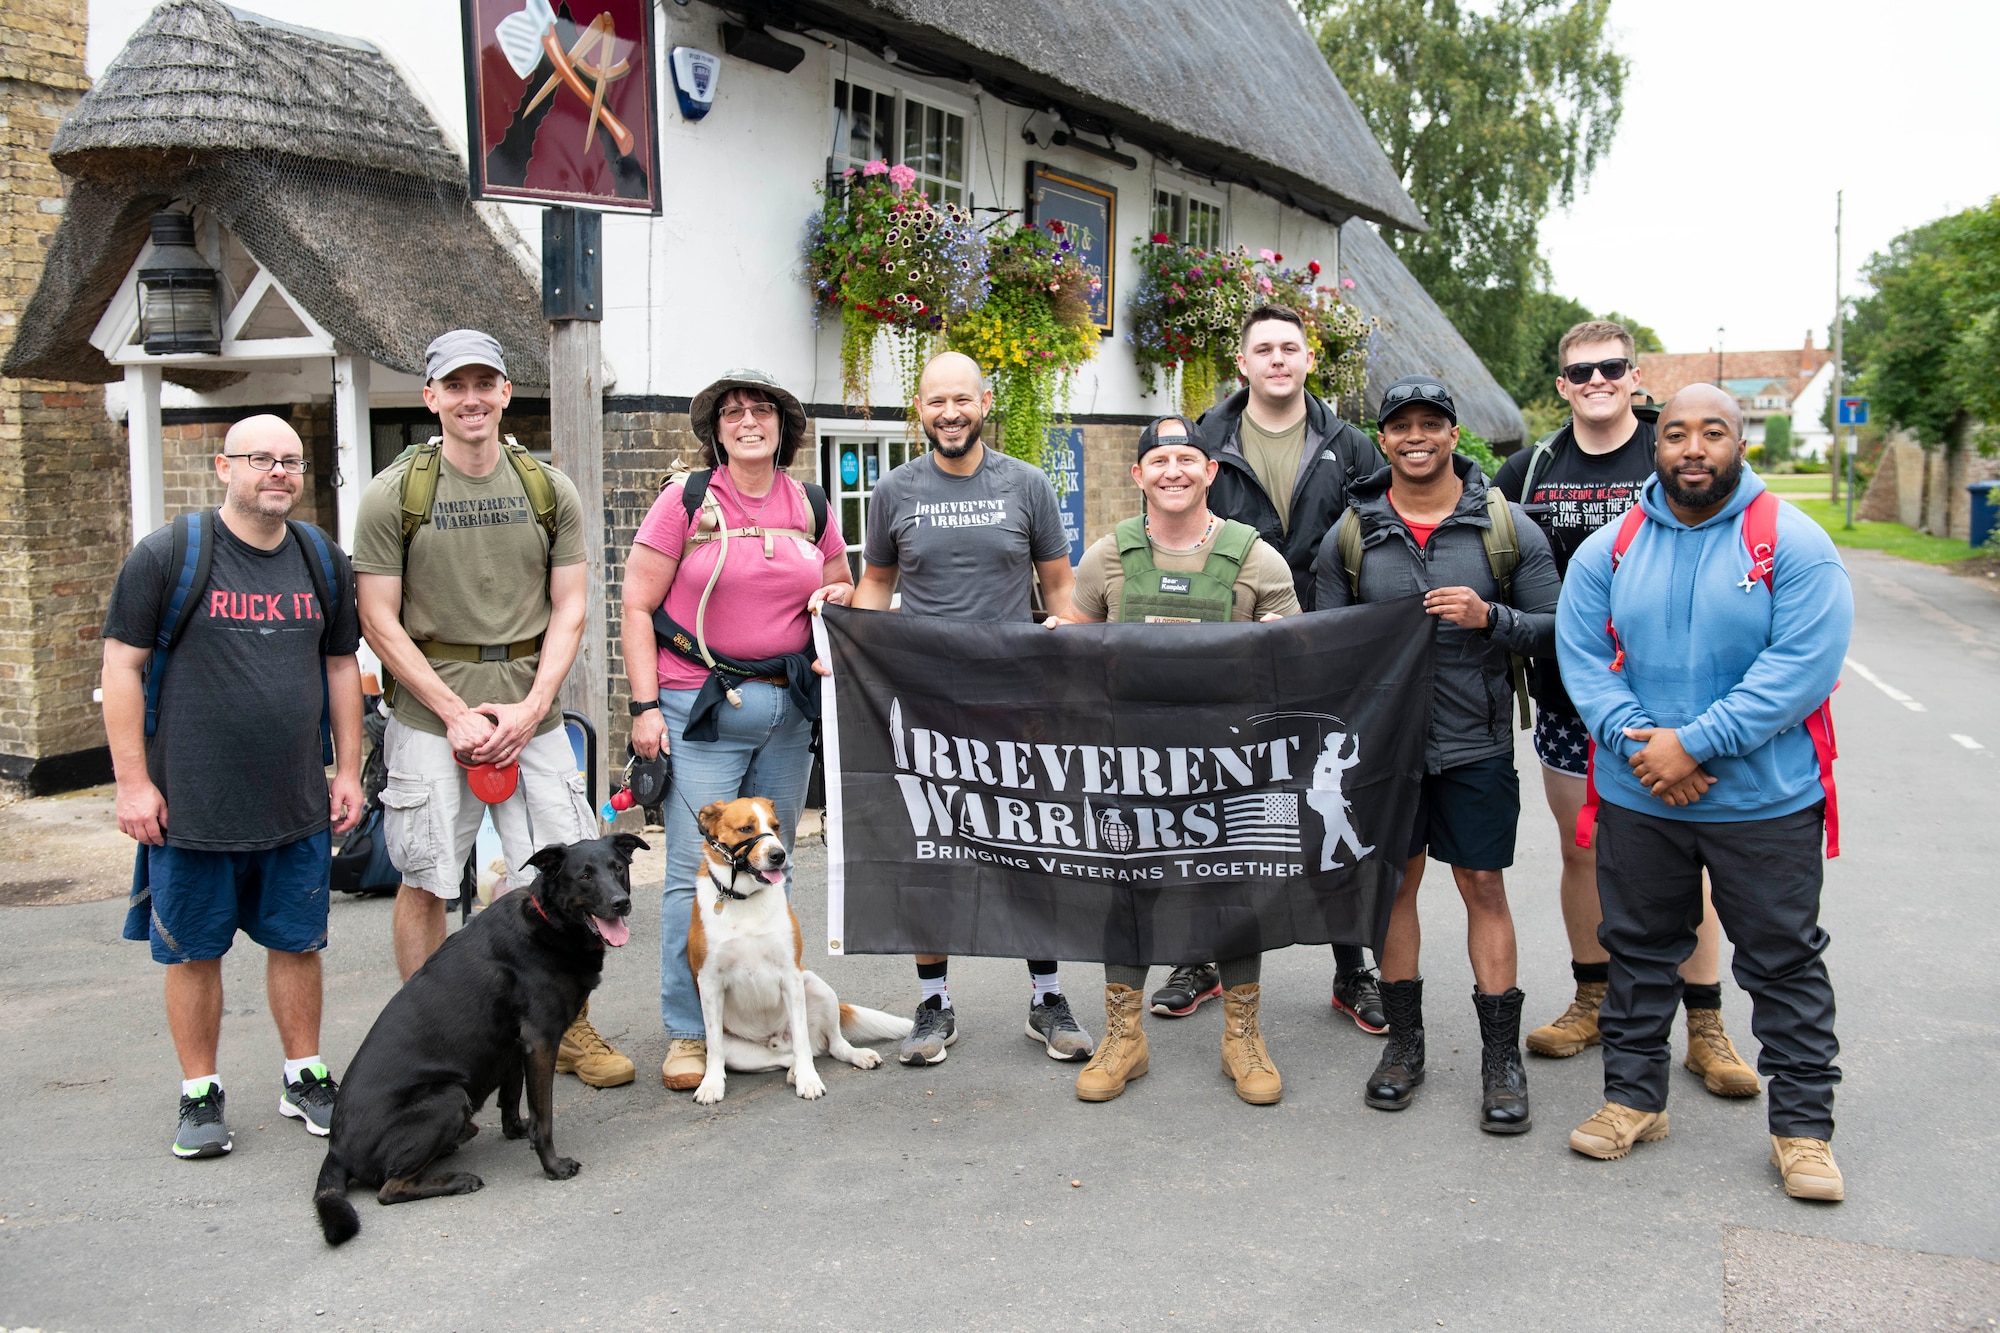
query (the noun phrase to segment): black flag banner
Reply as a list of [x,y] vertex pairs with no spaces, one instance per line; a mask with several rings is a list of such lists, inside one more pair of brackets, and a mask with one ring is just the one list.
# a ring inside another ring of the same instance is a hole
[[1254,624],[1034,626],[826,608],[816,622],[817,650],[833,671],[824,709],[829,953],[930,953],[1176,964],[1237,957],[1299,943],[1379,943],[1402,872],[1422,769],[1433,676],[1433,622],[1414,598]]

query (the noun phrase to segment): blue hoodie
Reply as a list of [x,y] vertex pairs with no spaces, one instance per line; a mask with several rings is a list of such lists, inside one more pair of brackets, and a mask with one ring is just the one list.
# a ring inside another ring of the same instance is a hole
[[[1580,545],[1564,581],[1557,618],[1558,655],[1564,684],[1599,748],[1595,779],[1601,800],[1642,813],[1696,823],[1775,818],[1807,808],[1822,798],[1816,752],[1802,723],[1832,691],[1840,674],[1854,619],[1848,575],[1827,533],[1797,508],[1780,501],[1773,592],[1760,580],[1742,587],[1751,563],[1742,535],[1742,512],[1766,485],[1748,468],[1723,511],[1692,529],[1672,515],[1656,475],[1645,483],[1640,503],[1650,521],[1642,525],[1613,577],[1611,556],[1620,523],[1609,523]],[[1626,761],[1643,747],[1622,730],[1645,727],[1675,727],[1682,747],[1717,781],[1697,802],[1669,807],[1638,782]],[[1621,672],[1609,670],[1616,651],[1606,630],[1607,613],[1626,652]]]

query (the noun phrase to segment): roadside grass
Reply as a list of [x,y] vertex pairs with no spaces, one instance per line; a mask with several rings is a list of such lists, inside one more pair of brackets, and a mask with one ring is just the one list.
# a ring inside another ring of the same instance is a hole
[[1788,498],[1804,495],[1817,495],[1823,497],[1829,495],[1829,478],[1824,474],[1765,474],[1760,472],[1759,476],[1771,491]]
[[1822,495],[1814,497],[1778,491],[1788,500],[1810,516],[1827,531],[1837,546],[1878,551],[1909,560],[1940,566],[1959,566],[1979,558],[1966,541],[1934,537],[1895,523],[1857,520],[1852,531],[1844,527],[1846,518],[1845,501],[1837,506]]

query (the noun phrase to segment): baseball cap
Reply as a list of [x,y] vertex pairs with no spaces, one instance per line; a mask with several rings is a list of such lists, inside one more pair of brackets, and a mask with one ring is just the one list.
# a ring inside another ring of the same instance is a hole
[[1142,460],[1153,448],[1167,444],[1190,444],[1207,456],[1212,456],[1200,430],[1192,421],[1180,416],[1166,416],[1154,420],[1146,426],[1139,437],[1135,461]]
[[1440,410],[1456,425],[1459,421],[1449,390],[1436,377],[1420,374],[1402,376],[1384,389],[1377,411],[1378,429],[1398,410],[1414,402],[1427,404]]
[[472,329],[458,329],[441,334],[429,344],[426,353],[426,381],[434,381],[455,370],[468,365],[491,366],[506,378],[507,372],[500,345],[491,335]]

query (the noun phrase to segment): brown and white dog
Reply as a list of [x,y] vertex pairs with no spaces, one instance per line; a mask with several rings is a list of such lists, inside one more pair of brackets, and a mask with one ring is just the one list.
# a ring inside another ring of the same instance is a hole
[[704,1105],[723,1100],[727,1070],[761,1072],[785,1068],[800,1098],[823,1097],[826,1087],[812,1064],[816,1054],[828,1054],[864,1070],[881,1064],[879,1053],[849,1044],[900,1038],[912,1031],[912,1021],[877,1010],[841,1004],[829,985],[802,965],[802,934],[783,887],[788,858],[774,804],[768,798],[752,797],[708,804],[696,816],[705,846],[688,941],[688,962],[699,987],[706,1041],[706,1070],[693,1100]]

